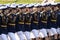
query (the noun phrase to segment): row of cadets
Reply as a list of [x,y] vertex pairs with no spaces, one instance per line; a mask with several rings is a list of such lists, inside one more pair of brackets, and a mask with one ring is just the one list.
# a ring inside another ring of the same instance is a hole
[[[58,32],[57,34],[58,29],[57,31],[58,25],[57,27],[58,21],[57,23],[58,19],[57,21],[58,17],[57,18],[58,14],[57,16],[58,12],[57,14],[56,12],[58,9],[57,5],[56,7],[57,3],[53,3],[52,5],[51,3],[50,9],[51,7],[48,18],[47,27],[49,27],[48,30],[48,36],[49,34],[50,40],[54,40],[52,39],[51,38],[53,35],[54,37],[54,39],[57,40],[57,39],[58,34],[57,36]],[[47,6],[47,8],[48,8],[48,7]],[[55,15],[55,16],[54,17],[54,15]]]
[[[50,7],[51,9],[49,11],[47,11],[47,13],[48,15],[47,15],[47,18],[48,20],[47,20],[47,26],[46,26],[46,29],[48,29],[48,31],[45,32],[48,32],[49,36],[53,36],[54,35],[54,39],[57,40],[57,32],[56,29],[57,29],[57,14],[55,14],[55,11],[54,11],[56,7],[55,7],[57,4],[56,3],[51,4],[51,7]],[[45,8],[47,9],[47,8],[49,9],[47,5]],[[52,19],[52,15],[55,17]],[[53,15],[54,12],[55,16]],[[52,8],[53,7],[53,9]],[[49,11],[51,11],[49,12]],[[55,18],[56,18],[56,19]],[[52,21],[51,21],[52,20]],[[56,20],[56,21],[55,21]]]
[[[53,37],[54,35],[54,40],[57,40],[57,30],[56,32],[57,26],[57,13],[54,12],[56,11],[54,11],[56,7],[57,3],[53,3],[52,5],[51,3],[51,10],[49,18],[49,23],[48,27],[49,27],[51,28],[47,30],[51,32],[49,32],[50,37]],[[52,39],[51,38],[51,40],[52,40]]]
[[[33,4],[27,4],[26,6],[25,4],[20,4],[18,7],[18,8],[16,8],[17,6],[16,4],[12,4],[10,6],[9,5],[6,5],[9,6],[9,8],[5,7],[4,5],[1,7],[0,8],[2,8],[4,12],[1,12],[1,19],[0,20],[2,21],[0,23],[1,24],[1,27],[0,27],[2,31],[0,32],[1,33],[1,36],[3,40],[5,40],[6,39],[7,40],[7,37],[6,34],[8,34],[10,36],[11,40],[16,40],[15,34],[17,32],[18,36],[19,36],[20,40],[26,40],[26,38],[27,38],[27,40],[39,40],[39,36],[40,38],[45,38],[45,40],[48,40],[48,36],[52,37],[51,36],[54,36],[55,40],[57,40],[57,34],[60,34],[60,27],[59,26],[60,26],[60,22],[59,22],[60,21],[60,14],[59,14],[60,13],[60,9],[58,8],[60,4],[52,3],[52,4],[42,4],[42,5],[35,4],[33,5]],[[33,33],[34,36],[31,36],[31,32]],[[7,27],[2,27],[2,25],[4,26],[7,25]],[[7,24],[5,23],[8,22]],[[5,36],[4,38],[3,36]],[[8,16],[8,19],[7,19]],[[33,6],[35,6],[33,7]],[[8,14],[6,15],[6,14]],[[8,20],[6,21],[6,20]],[[47,30],[47,29],[49,29]],[[47,34],[47,33],[49,33]],[[50,34],[48,35],[48,34]],[[34,36],[36,36],[34,37]],[[25,38],[25,37],[27,37]],[[31,39],[31,38],[33,38]],[[35,38],[37,38],[35,39]],[[58,6],[58,7],[57,6]],[[40,8],[40,9],[39,8]],[[42,9],[42,10],[41,10]],[[39,10],[40,10],[40,11]],[[55,19],[56,18],[56,19]],[[4,19],[4,20],[3,19]],[[6,19],[6,20],[5,20]],[[4,22],[4,23],[3,23]],[[1,23],[2,23],[2,24]]]

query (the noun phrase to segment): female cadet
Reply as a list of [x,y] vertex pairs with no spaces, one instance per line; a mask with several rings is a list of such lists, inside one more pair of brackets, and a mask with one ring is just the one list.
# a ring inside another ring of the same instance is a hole
[[0,37],[2,33],[2,32],[1,28],[2,30],[1,26],[2,20],[3,12],[2,14],[3,11],[1,7],[0,8]]
[[16,8],[16,4],[11,4],[10,9],[11,7],[10,13],[8,15],[8,28],[7,26],[8,30],[8,34],[11,39],[12,40],[16,40],[15,34],[16,30],[15,32],[16,22],[16,16],[17,18],[16,11],[17,13]]
[[58,20],[57,24],[58,22],[58,30],[57,28],[58,36],[58,40],[60,40],[60,3],[57,4],[58,10],[55,12],[58,13],[57,22]]
[[47,27],[48,29],[47,24],[47,17],[46,8],[46,4],[42,5],[42,7],[41,18],[40,29],[41,27],[40,31],[43,35],[43,38],[45,38],[45,40],[50,40],[48,38],[47,31]]
[[25,31],[25,24],[24,26],[25,20],[25,15],[22,10],[22,9],[26,8],[22,5],[24,4],[20,4],[19,6],[18,4],[18,9],[19,7],[18,12],[18,16],[16,22],[17,25],[16,26],[17,33],[20,39],[21,40],[26,40],[24,33]]
[[[0,6],[0,35],[2,35],[0,36],[2,38],[2,40],[8,40],[7,37],[6,33],[7,33],[7,29],[5,29],[7,26],[6,27],[1,26],[3,22],[4,23],[2,20],[2,17],[3,17],[3,9],[4,9],[4,6],[2,7],[2,6]],[[4,20],[5,21],[6,19]],[[6,22],[5,22],[6,23]],[[7,24],[6,25],[7,25]],[[5,32],[4,32],[5,31]]]
[[36,39],[37,40],[39,40],[39,26],[38,28],[39,20],[39,15],[40,15],[37,9],[38,5],[37,3],[35,6],[34,4],[33,13],[33,18],[32,27],[32,31]]
[[58,36],[58,40],[60,40],[60,25],[59,27],[60,23],[60,3],[56,3],[58,4],[56,5],[54,13],[57,13],[57,30]]
[[47,32],[49,39],[50,40],[51,40],[52,36],[52,33],[50,29],[51,29],[50,24],[50,20],[51,8],[51,4],[48,4],[46,7],[47,19]]
[[[3,14],[2,14],[3,16],[2,16],[2,21],[1,21],[2,23],[1,22],[2,34],[1,34],[2,40],[8,40],[7,34],[8,34],[8,31],[7,30],[8,17],[7,17],[7,13],[6,13],[7,12],[6,9],[7,7],[6,6],[3,7]],[[5,11],[6,11],[6,12]]]
[[50,23],[51,31],[54,37],[54,40],[57,40],[57,30],[56,32],[57,26],[57,13],[55,13],[56,8],[55,10],[56,6],[56,4],[54,4],[56,3],[52,4],[52,12],[50,18]]
[[27,40],[31,40],[30,36],[31,37],[30,35],[31,29],[32,17],[30,9],[32,7],[29,3],[27,6],[26,4],[26,10],[25,21],[25,30],[24,34],[26,35]]

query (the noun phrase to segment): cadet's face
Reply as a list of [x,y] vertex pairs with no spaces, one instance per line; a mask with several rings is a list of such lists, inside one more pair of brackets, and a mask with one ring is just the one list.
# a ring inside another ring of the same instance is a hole
[[26,12],[28,12],[29,14],[30,10],[29,8],[28,8],[26,8]]
[[37,10],[40,11],[40,7],[39,6]]
[[2,13],[2,10],[0,10],[0,13]]
[[37,12],[38,11],[37,8],[33,8],[33,12]]
[[18,12],[19,8],[16,8],[16,12]]
[[46,11],[46,7],[45,6],[43,11]]
[[9,13],[9,9],[8,9],[4,11],[6,12],[4,13]]
[[21,13],[22,11],[23,10],[19,8],[19,12]]
[[46,8],[44,7],[42,7],[41,10],[42,11]]
[[58,10],[59,9],[56,5],[56,7],[54,7],[54,11]]
[[46,10],[51,10],[50,6],[48,6],[47,5]]
[[42,11],[42,7],[40,7],[40,11]]
[[26,8],[23,8],[22,11],[24,14],[26,12]]
[[17,11],[18,10],[14,9],[13,8],[12,13],[16,13]]
[[58,7],[60,11],[60,4]]
[[57,6],[60,11],[60,5],[57,5]]
[[30,8],[30,12],[33,12],[33,8]]

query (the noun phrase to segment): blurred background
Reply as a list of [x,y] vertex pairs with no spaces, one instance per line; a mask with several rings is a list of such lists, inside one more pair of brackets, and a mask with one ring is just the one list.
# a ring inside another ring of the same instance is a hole
[[[0,0],[0,4],[4,4],[11,3],[19,3],[17,4],[24,3],[40,3],[45,0]],[[60,0],[55,0],[55,2],[60,2]]]

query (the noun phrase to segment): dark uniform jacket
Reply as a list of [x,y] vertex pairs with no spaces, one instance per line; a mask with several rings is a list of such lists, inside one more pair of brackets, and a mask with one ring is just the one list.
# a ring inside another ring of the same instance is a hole
[[41,28],[47,28],[47,13],[45,12],[43,12],[41,16]]
[[58,10],[54,12],[57,13],[57,27],[59,27],[60,29],[60,10]]
[[35,12],[34,14],[33,12],[33,20],[32,29],[37,29],[37,30],[41,27],[37,27],[41,25],[39,25],[40,17],[40,13],[39,12]]
[[32,14],[31,13],[27,13],[25,16],[25,31],[31,31],[31,27],[32,19]]
[[25,14],[21,13],[17,15],[16,26],[16,30],[19,31],[25,31],[25,26],[24,28],[25,22]]
[[8,32],[15,32],[16,30],[15,31],[16,23],[16,19],[17,15],[13,14],[10,14],[8,17]]
[[2,17],[0,13],[0,35],[2,32],[1,24],[2,22]]
[[8,32],[7,27],[8,19],[7,15],[4,15],[3,13],[2,20],[1,26],[2,30],[2,33],[7,34]]
[[57,13],[53,12],[54,13],[51,13],[50,19],[50,23],[52,28],[57,28]]

